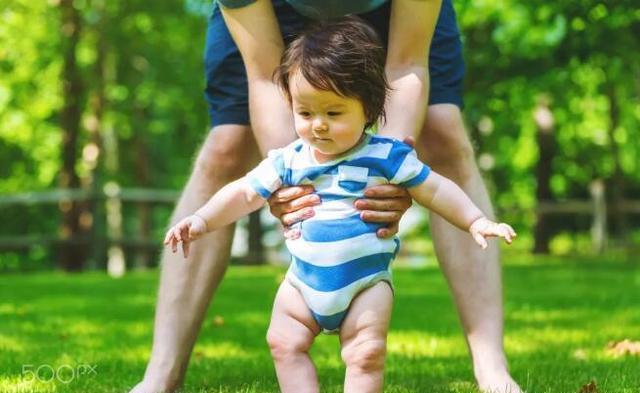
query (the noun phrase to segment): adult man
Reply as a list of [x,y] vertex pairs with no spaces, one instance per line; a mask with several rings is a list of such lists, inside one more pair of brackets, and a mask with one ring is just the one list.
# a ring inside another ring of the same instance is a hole
[[[213,127],[200,150],[192,173],[174,213],[175,218],[190,214],[222,186],[245,173],[259,159],[258,148],[263,154],[273,148],[284,146],[294,138],[291,112],[271,78],[286,44],[284,38],[294,35],[311,19],[356,13],[374,26],[387,46],[386,72],[392,91],[385,107],[386,119],[379,130],[382,135],[403,139],[420,135],[417,150],[432,168],[457,182],[486,213],[491,213],[490,201],[475,163],[473,150],[464,130],[460,111],[463,68],[459,36],[450,0],[435,0],[324,0],[218,0],[223,5],[215,9],[209,25],[206,56],[207,76],[207,95]],[[138,392],[171,391],[181,384],[196,337],[209,301],[226,268],[233,228],[214,233],[194,247],[186,264],[178,255],[165,252],[156,314],[153,350],[144,379],[133,391]],[[437,255],[454,295],[472,357],[475,376],[480,388],[494,392],[521,392],[508,373],[503,348],[501,286],[497,245],[482,252],[467,235],[433,214],[431,224]],[[360,200],[356,204],[366,220],[395,223],[408,206],[406,194],[395,187],[381,186],[370,190],[368,196],[381,199]],[[280,192],[272,202],[272,211],[287,225],[309,216],[317,199],[308,189],[294,187]],[[396,223],[378,233],[381,237],[389,235],[397,230]],[[247,85],[251,123],[247,109]]]

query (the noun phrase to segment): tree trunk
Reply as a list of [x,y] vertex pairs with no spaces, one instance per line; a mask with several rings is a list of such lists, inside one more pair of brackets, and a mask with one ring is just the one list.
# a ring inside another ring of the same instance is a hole
[[627,232],[627,221],[624,212],[621,208],[623,204],[625,184],[620,159],[620,155],[618,143],[615,139],[615,132],[619,124],[620,112],[620,108],[617,100],[615,88],[614,84],[608,84],[606,88],[606,93],[610,106],[609,110],[610,122],[608,130],[608,135],[610,151],[614,166],[613,173],[609,181],[609,189],[611,190],[609,211],[612,213],[616,237],[624,242],[626,241],[625,236]]
[[[142,187],[148,187],[150,182],[149,156],[145,133],[144,125],[146,122],[146,114],[143,108],[136,110],[136,122],[138,126],[134,138],[135,150],[136,154],[135,161],[135,166],[136,184]],[[138,222],[138,237],[142,240],[148,240],[151,236],[151,206],[147,203],[141,202],[137,204]],[[135,250],[134,266],[139,269],[150,267],[153,260],[153,252],[147,248],[143,247]]]
[[98,197],[101,193],[101,169],[102,149],[103,117],[106,105],[105,87],[106,79],[106,37],[104,29],[106,14],[104,8],[104,1],[94,1],[93,7],[98,17],[95,27],[95,33],[97,37],[96,50],[97,55],[92,80],[93,87],[89,102],[90,115],[86,124],[86,128],[89,135],[88,142],[83,151],[83,158],[90,171],[86,179],[84,186],[90,190],[92,197],[88,205],[91,221],[89,242],[91,250],[90,264],[89,268],[95,269],[103,265],[106,258],[106,246],[103,240],[105,236],[104,227],[103,210]]
[[249,231],[248,252],[245,261],[246,264],[262,264],[266,263],[265,258],[265,254],[263,244],[262,245],[263,230],[260,217],[260,210],[252,213],[249,216],[248,233]]
[[[535,109],[534,116],[537,128],[537,142],[539,150],[539,158],[536,165],[535,174],[537,183],[536,194],[536,200],[539,205],[544,202],[553,200],[550,184],[550,180],[553,173],[552,162],[556,152],[556,142],[554,132],[554,120],[546,99],[541,99]],[[550,229],[548,216],[538,211],[534,234],[534,245],[533,252],[537,254],[545,254],[549,253],[549,244],[552,234]]]
[[[61,112],[61,125],[63,133],[62,148],[62,167],[59,176],[59,184],[61,188],[76,189],[80,187],[80,179],[75,169],[77,160],[78,140],[80,131],[81,105],[83,86],[79,70],[77,65],[76,50],[80,37],[81,23],[79,12],[73,5],[73,0],[61,0],[59,5],[61,13],[61,25],[64,49],[64,60],[62,80],[64,103]],[[68,271],[79,271],[83,269],[87,255],[83,227],[81,222],[84,209],[81,202],[73,201],[62,201],[59,206],[62,216],[62,221],[60,231],[63,242],[59,254],[59,266]]]

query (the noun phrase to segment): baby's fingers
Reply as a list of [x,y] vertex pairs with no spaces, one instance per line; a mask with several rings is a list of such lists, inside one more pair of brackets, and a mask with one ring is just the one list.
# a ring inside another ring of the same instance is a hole
[[513,229],[510,225],[504,223],[500,223],[499,225],[498,223],[498,232],[499,236],[503,237],[508,244],[511,244],[513,240],[517,235]]
[[174,254],[177,250],[177,246],[178,242],[174,235],[173,231],[173,227],[167,234],[165,237],[164,244],[170,247]]
[[185,259],[189,256],[190,244],[191,242],[188,240],[186,240],[182,242],[183,255]]
[[174,235],[172,233],[169,243],[169,245],[173,253],[175,253],[177,250],[177,246],[178,242]]
[[[181,227],[180,229],[179,225],[177,225],[173,227],[173,236],[177,242],[181,242],[182,240],[181,231]],[[175,250],[174,251],[175,253]]]
[[163,244],[168,246],[172,238],[173,234],[173,228],[170,228],[167,232],[164,239]]
[[472,236],[476,242],[482,249],[486,249],[488,246],[488,244],[484,236],[479,232],[472,232]]

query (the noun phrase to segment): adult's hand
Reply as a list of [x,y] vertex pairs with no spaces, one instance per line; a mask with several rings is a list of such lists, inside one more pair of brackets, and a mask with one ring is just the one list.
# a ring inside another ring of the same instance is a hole
[[[388,223],[388,226],[377,231],[377,237],[385,238],[395,235],[398,231],[399,221],[406,211],[412,204],[412,199],[406,189],[395,185],[379,185],[365,190],[365,199],[360,199],[355,202],[355,207],[361,211],[361,217],[364,221]],[[314,212],[313,207],[321,203],[319,196],[314,193],[314,187],[307,185],[302,185],[282,188],[273,193],[268,202],[271,214],[280,220],[285,229],[284,234],[287,239],[296,240],[300,235],[300,231],[292,226],[297,223],[313,216]],[[415,139],[407,136],[403,142],[415,147]]]
[[286,238],[292,240],[297,239],[300,235],[300,230],[291,227],[293,224],[297,223],[313,216],[314,214],[313,206],[320,204],[320,197],[314,193],[314,187],[307,185],[295,186],[282,188],[273,193],[268,202],[271,214],[278,218],[285,228],[284,234]]
[[[393,185],[381,185],[369,188],[365,190],[364,195],[367,199],[360,199],[355,202],[355,207],[361,211],[361,218],[365,221],[369,222],[388,223],[387,227],[378,229],[377,236],[381,238],[387,238],[393,236],[398,232],[400,219],[412,204],[412,199],[407,190],[399,186]],[[415,148],[415,139],[412,137],[405,137],[403,142]]]
[[367,199],[360,199],[355,202],[355,207],[361,211],[361,217],[365,222],[388,223],[387,227],[378,229],[377,236],[381,238],[387,238],[395,235],[398,231],[399,221],[406,211],[412,204],[412,199],[406,189],[396,185],[379,185],[367,189],[364,194]]

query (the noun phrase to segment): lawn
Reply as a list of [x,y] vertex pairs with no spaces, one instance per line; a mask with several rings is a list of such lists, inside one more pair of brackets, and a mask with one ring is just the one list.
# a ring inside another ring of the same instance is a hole
[[[76,275],[49,273],[0,276],[0,392],[124,392],[142,376],[151,346],[153,312],[158,272],[135,272],[117,281],[99,273]],[[584,386],[593,380],[598,392],[640,392],[640,355],[617,355],[607,348],[608,343],[628,339],[640,342],[640,267],[612,261],[522,258],[504,268],[506,321],[505,342],[513,375],[530,392],[597,392]],[[284,270],[274,267],[231,267],[212,305],[193,354],[184,392],[277,392],[277,385],[264,338],[272,299]],[[419,269],[399,269],[395,270],[396,302],[389,342],[385,392],[475,392],[465,344],[446,285],[437,266]],[[321,336],[311,353],[318,367],[324,392],[340,392],[343,373],[336,336]]]

